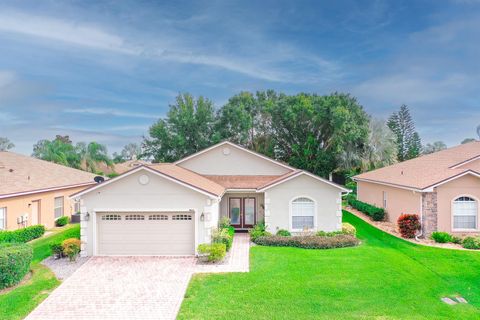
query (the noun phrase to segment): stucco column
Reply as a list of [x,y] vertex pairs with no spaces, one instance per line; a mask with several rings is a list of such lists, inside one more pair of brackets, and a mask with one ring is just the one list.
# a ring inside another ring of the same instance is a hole
[[273,231],[270,226],[270,205],[271,201],[269,197],[268,192],[265,191],[264,194],[264,222],[266,226],[267,231],[273,233]]
[[88,239],[87,234],[87,226],[88,222],[85,218],[87,213],[87,209],[84,205],[83,200],[80,200],[80,230],[81,248],[80,257],[84,257],[88,256],[87,249],[87,243]]

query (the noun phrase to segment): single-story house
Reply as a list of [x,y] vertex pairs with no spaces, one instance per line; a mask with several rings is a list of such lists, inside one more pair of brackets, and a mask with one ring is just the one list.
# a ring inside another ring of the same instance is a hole
[[282,228],[295,232],[320,230],[331,231],[340,229],[342,220],[341,195],[348,190],[334,183],[302,170],[297,169],[229,142],[223,142],[173,163],[164,163],[139,166],[117,177],[79,192],[71,197],[80,200],[82,217],[81,226],[82,255],[194,255],[199,244],[211,242],[212,229],[217,228],[220,217],[228,217],[237,231],[246,231],[260,221],[265,222],[269,231],[273,233]]
[[358,200],[386,209],[388,221],[395,222],[401,214],[418,214],[421,219],[423,235],[428,236],[434,231],[443,231],[458,234],[478,233],[480,226],[478,220],[478,213],[480,194],[480,142],[476,141],[447,149],[358,175],[353,178],[357,183]]
[[42,224],[49,228],[53,227],[56,219],[65,215],[70,215],[80,210],[78,206],[68,197],[73,193],[80,191],[94,184],[94,174],[75,169],[23,155],[5,151],[0,151],[0,230],[13,230],[31,225]]

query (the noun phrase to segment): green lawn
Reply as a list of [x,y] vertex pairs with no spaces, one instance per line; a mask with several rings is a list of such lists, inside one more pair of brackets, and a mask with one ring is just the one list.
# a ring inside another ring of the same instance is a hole
[[76,225],[70,225],[61,229],[56,229],[52,235],[32,241],[31,243],[34,253],[33,261],[31,265],[32,275],[31,279],[22,285],[7,293],[0,295],[0,319],[22,319],[42,301],[46,298],[51,291],[58,286],[60,282],[56,278],[54,274],[46,267],[39,263],[51,254],[50,249],[50,244],[60,242],[65,239],[74,237],[79,239],[80,235],[80,228],[78,224]]
[[[345,211],[343,220],[354,224],[363,243],[358,247],[328,250],[309,250],[293,248],[251,247],[251,272],[246,274],[196,275],[191,282],[179,315],[180,319],[386,319],[480,319],[480,253],[433,248],[415,245],[384,233]],[[440,301],[442,296],[453,296],[458,293],[471,303],[450,306]]]

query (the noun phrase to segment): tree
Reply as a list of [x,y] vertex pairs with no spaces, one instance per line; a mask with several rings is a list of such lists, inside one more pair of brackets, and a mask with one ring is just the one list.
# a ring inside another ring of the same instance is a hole
[[385,121],[377,118],[371,118],[369,124],[369,133],[367,145],[364,153],[362,157],[362,163],[361,170],[366,171],[375,169],[390,165],[397,161],[397,149],[396,136],[387,125]]
[[105,145],[95,142],[91,142],[87,144],[83,142],[76,143],[75,149],[79,157],[81,164],[81,168],[87,171],[95,173],[98,171],[98,165],[103,164],[110,167],[114,164],[108,155],[107,147]]
[[442,141],[436,141],[432,143],[433,144],[428,143],[424,146],[423,150],[423,154],[428,154],[436,152],[443,150],[447,148],[447,145]]
[[347,94],[336,93],[326,96],[300,94],[293,96],[282,96],[277,103],[271,105],[267,108],[271,114],[275,157],[301,169],[305,169],[321,176],[328,177],[333,171],[343,169],[355,165],[359,165],[359,154],[363,153],[368,136],[368,117],[363,109],[354,98]]
[[142,153],[142,151],[141,146],[136,143],[130,143],[126,145],[125,145],[121,152],[122,157],[126,160],[126,161],[131,160],[139,159]]
[[76,168],[80,168],[80,158],[70,140],[68,136],[61,136],[57,135],[55,139],[51,141],[46,139],[38,141],[33,147],[33,152],[32,156],[44,160]]
[[409,111],[408,107],[406,105],[402,105],[399,111],[392,114],[388,120],[387,125],[397,137],[397,146],[398,150],[397,155],[399,161],[402,161],[414,158],[419,156],[421,152],[421,142],[420,138],[418,134],[415,130],[415,126],[412,118]]
[[215,114],[213,104],[210,100],[200,97],[196,99],[188,93],[178,95],[175,104],[171,105],[166,118],[158,120],[155,124],[151,126],[149,132],[150,138],[144,138],[143,145],[145,155],[153,157],[154,161],[159,162],[172,162],[203,149],[219,141],[219,136],[214,136]]
[[15,145],[6,137],[0,137],[0,151],[6,151],[11,149],[15,147]]
[[463,144],[464,144],[476,141],[476,139],[472,138],[466,138],[460,143]]
[[272,89],[267,91],[258,91],[255,95],[249,92],[242,92],[230,98],[228,102],[217,113],[216,131],[222,140],[228,140],[258,152],[266,154],[271,156],[273,153],[271,140],[271,119],[270,115],[267,111],[269,105],[275,104],[278,100],[280,96]]

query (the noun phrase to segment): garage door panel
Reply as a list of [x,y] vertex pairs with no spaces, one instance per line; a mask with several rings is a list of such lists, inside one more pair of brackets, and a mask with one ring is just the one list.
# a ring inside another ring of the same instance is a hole
[[150,213],[146,214],[132,213],[121,213],[115,214],[99,213],[97,220],[97,250],[99,255],[190,255],[194,254],[194,221],[192,212],[187,212],[183,213]]

